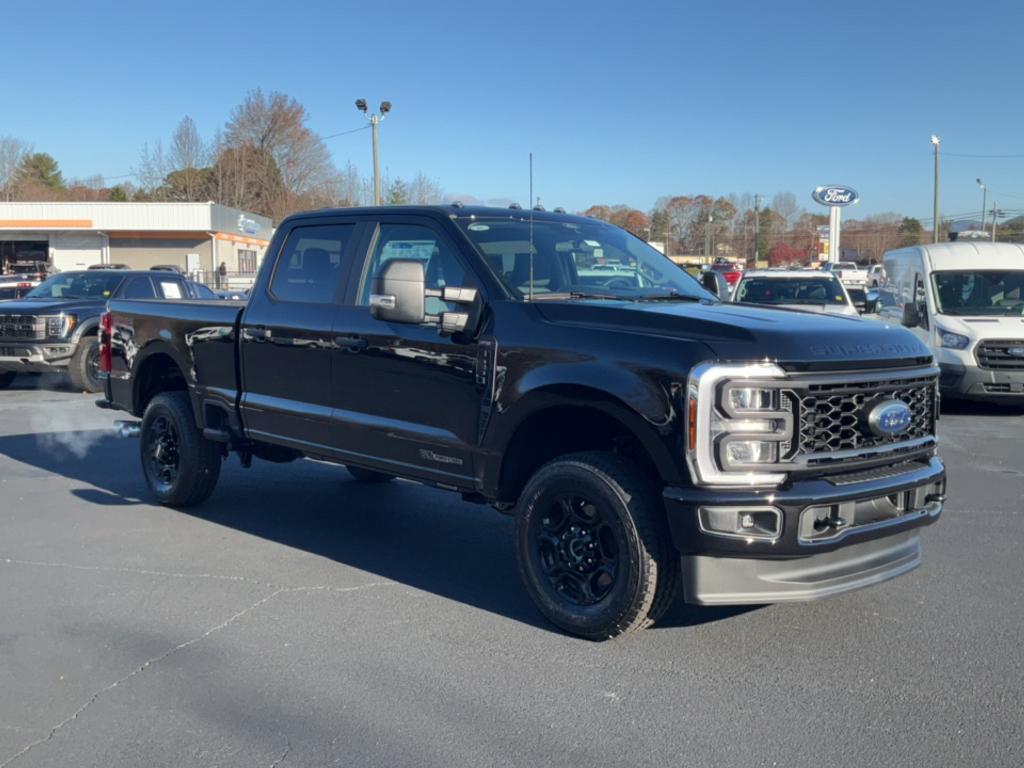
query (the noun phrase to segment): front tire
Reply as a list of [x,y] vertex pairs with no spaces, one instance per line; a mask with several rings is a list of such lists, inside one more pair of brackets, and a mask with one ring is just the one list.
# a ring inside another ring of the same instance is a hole
[[140,437],[140,456],[147,485],[160,503],[172,507],[183,508],[201,503],[210,496],[216,486],[221,468],[222,456],[219,444],[205,439],[196,426],[189,397],[186,392],[174,391],[157,395],[148,405],[143,418]]
[[73,388],[79,391],[94,393],[103,391],[103,384],[99,377],[100,367],[100,347],[98,337],[90,336],[81,339],[76,350],[69,363],[68,370],[68,375]]
[[6,372],[0,372],[0,390],[8,388],[14,381],[17,375],[16,371],[8,371]]
[[671,545],[657,484],[631,464],[609,453],[588,452],[564,456],[545,465],[530,479],[517,505],[515,539],[520,572],[526,589],[544,616],[566,632],[596,641],[640,630],[654,623],[669,608],[679,585],[679,557]]

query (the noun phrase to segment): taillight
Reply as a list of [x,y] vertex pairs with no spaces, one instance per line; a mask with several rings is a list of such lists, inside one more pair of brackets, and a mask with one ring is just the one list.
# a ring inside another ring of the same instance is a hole
[[100,322],[100,370],[109,374],[112,370],[112,347],[111,345],[113,324],[110,312],[105,312],[101,315]]

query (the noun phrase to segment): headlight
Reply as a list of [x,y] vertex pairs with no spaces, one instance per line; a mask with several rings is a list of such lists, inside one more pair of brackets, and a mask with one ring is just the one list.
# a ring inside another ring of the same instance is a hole
[[940,345],[945,348],[960,350],[966,349],[970,342],[970,337],[947,330],[937,326],[936,329],[939,337]]
[[77,319],[74,315],[67,315],[63,314],[59,316],[47,318],[47,336],[51,338],[64,338],[68,336],[75,326]]
[[687,392],[687,460],[695,481],[705,485],[744,486],[774,486],[785,480],[785,474],[779,471],[780,466],[790,458],[793,451],[794,418],[792,407],[783,391],[785,372],[773,364],[727,365],[706,364],[697,367],[690,376]]

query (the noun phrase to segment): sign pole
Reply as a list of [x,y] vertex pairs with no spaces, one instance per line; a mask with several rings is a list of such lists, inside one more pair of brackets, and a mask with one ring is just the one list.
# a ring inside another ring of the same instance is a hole
[[840,260],[840,228],[841,208],[837,206],[830,206],[829,240],[829,262],[837,262]]

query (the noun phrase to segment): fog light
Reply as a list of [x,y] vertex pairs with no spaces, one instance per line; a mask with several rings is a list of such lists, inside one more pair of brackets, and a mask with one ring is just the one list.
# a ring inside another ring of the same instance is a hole
[[780,511],[774,508],[710,507],[701,507],[698,511],[698,520],[700,529],[705,532],[721,536],[748,539],[773,540],[781,535],[782,516]]

